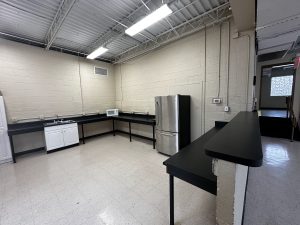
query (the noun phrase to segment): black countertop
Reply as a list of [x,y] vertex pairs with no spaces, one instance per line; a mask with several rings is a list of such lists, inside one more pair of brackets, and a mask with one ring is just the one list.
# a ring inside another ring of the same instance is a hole
[[118,116],[114,116],[114,119],[117,120],[127,122],[139,123],[152,125],[153,123],[155,126],[155,116],[149,115],[144,116],[137,114],[121,114]]
[[217,183],[217,178],[213,173],[213,158],[221,159],[235,163],[253,167],[261,166],[263,156],[262,151],[260,131],[257,113],[247,112],[240,112],[237,116],[232,119],[229,123],[218,121],[215,122],[215,127],[187,146],[182,149],[163,163],[167,168],[167,173],[194,185],[213,194],[216,194]]
[[[60,121],[60,119],[67,120],[71,120],[79,124],[84,124],[98,122],[108,120],[112,120],[112,119],[130,122],[135,123],[139,123],[149,125],[155,125],[155,116],[153,115],[136,114],[132,113],[120,113],[119,116],[109,117],[106,116],[106,114],[90,115],[81,116],[75,117],[59,118]],[[51,120],[47,120],[31,122],[20,123],[12,124],[8,124],[8,135],[14,135],[33,132],[39,131],[43,131],[45,126],[45,123],[53,121],[53,119]]]
[[263,156],[262,152],[261,137],[258,116],[256,112],[241,112],[236,116],[221,130],[212,138],[209,140],[205,146],[206,154],[212,157],[251,167],[258,167],[262,165]]
[[213,158],[207,155],[206,154],[204,148],[207,142],[217,134],[222,127],[215,127],[194,141],[189,145],[180,150],[179,152],[172,156],[167,160],[163,164],[167,166],[167,173],[168,173],[188,182],[192,184],[213,194],[216,194],[217,184],[217,177],[213,174],[212,169],[212,162]]

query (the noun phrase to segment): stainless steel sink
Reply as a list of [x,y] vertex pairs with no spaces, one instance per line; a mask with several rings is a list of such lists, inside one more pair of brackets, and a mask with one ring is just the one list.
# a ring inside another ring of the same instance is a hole
[[71,120],[55,120],[52,122],[48,122],[43,125],[46,126],[53,126],[66,124],[75,123],[75,121]]
[[57,124],[66,124],[75,123],[75,121],[71,120],[62,120],[57,122],[59,123]]

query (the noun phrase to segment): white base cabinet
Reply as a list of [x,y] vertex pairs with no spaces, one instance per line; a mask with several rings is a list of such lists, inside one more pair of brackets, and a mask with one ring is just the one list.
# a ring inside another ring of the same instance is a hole
[[10,147],[9,138],[7,132],[7,122],[5,109],[4,102],[3,98],[0,92],[0,164],[6,162],[12,161],[11,149]]
[[1,128],[0,129],[0,164],[6,162],[12,161],[11,149],[10,148],[9,138],[7,134],[7,131]]
[[77,123],[71,123],[73,124],[60,125],[48,127],[45,127],[44,130],[45,134],[46,150],[49,151],[64,147],[70,146],[71,145],[78,144],[79,142],[78,126]]

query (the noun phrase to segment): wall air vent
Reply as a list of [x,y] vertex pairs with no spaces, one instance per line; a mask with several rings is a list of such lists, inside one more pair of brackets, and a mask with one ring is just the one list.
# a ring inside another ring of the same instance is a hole
[[95,65],[94,70],[94,74],[97,75],[107,76],[108,74],[108,69],[106,68],[96,67]]

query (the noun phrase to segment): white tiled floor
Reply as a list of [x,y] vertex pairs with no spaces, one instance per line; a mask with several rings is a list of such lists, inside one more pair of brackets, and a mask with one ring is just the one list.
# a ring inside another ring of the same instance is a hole
[[[19,158],[17,164],[6,164],[0,166],[0,225],[7,225],[34,225],[80,225],[109,224],[113,225],[124,224],[132,225],[136,224],[163,225],[169,224],[168,176],[162,163],[167,158],[153,150],[151,143],[134,140],[130,143],[127,137],[119,136],[107,136],[88,140],[86,144],[73,148],[51,154],[37,153]],[[187,224],[194,225],[198,224],[209,225],[215,224],[215,196],[175,178],[175,216],[177,224]]]
[[300,225],[300,142],[290,142],[289,140],[267,137],[263,137],[262,142],[264,157],[263,166],[258,168],[250,168],[249,173],[246,201],[244,224],[247,225]]

